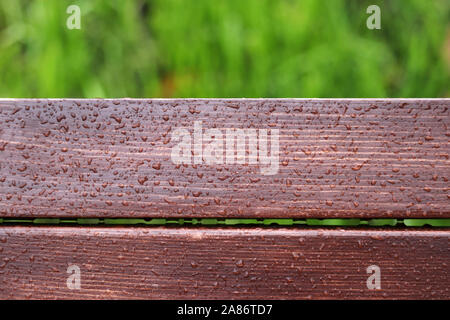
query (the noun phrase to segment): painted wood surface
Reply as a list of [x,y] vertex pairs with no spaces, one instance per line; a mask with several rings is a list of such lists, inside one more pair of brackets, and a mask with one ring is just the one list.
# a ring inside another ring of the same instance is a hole
[[450,217],[449,165],[450,100],[300,100],[248,99],[214,100],[0,100],[0,217],[219,217],[297,218],[314,217],[348,217],[369,218],[392,217],[439,218]]
[[[401,230],[312,229],[184,228],[83,228],[61,227],[1,227],[0,232],[0,299],[128,299],[132,298],[155,299],[356,299],[450,299],[450,279],[448,272],[450,261],[449,232],[437,229]],[[367,268],[374,265],[380,268],[380,289],[368,290],[367,279],[374,273],[367,273]],[[67,287],[68,278],[76,273],[77,266],[80,274],[80,289],[72,289],[76,283],[72,277]]]

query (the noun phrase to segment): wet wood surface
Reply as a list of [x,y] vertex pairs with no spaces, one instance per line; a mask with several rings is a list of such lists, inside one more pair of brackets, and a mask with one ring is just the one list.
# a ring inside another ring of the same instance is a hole
[[[0,299],[79,299],[126,299],[133,298],[156,299],[314,299],[331,298],[335,299],[356,298],[381,299],[450,299],[450,279],[448,272],[450,261],[449,232],[439,230],[402,230],[308,229],[164,228],[83,228],[61,227],[1,227],[0,232]],[[380,267],[380,289],[368,290],[367,280],[373,273],[367,273],[367,268],[373,265]],[[68,289],[67,279],[75,273],[73,265],[79,268],[80,289]]]
[[[393,217],[439,218],[450,217],[449,168],[450,100],[283,100],[261,99],[201,100],[0,100],[0,217],[219,217],[297,218],[314,217],[356,217],[360,218]],[[238,129],[245,129],[250,138],[245,140],[245,156],[240,158],[243,144],[233,138]]]

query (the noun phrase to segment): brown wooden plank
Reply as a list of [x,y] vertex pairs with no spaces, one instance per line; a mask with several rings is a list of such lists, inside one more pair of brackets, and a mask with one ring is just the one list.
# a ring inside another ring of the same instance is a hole
[[[275,217],[450,217],[449,168],[450,100],[284,100],[262,99],[200,100],[4,100],[0,101],[0,217]],[[227,142],[236,129],[252,129],[244,165],[233,158],[236,146]],[[207,156],[211,150],[208,134],[214,135],[217,149],[217,160]],[[264,153],[264,146],[270,151],[278,142],[278,151]],[[187,142],[183,148],[179,145],[181,140]]]
[[[435,230],[391,230],[287,229],[141,228],[5,227],[0,229],[0,299],[19,298],[137,298],[160,299],[261,299],[355,298],[386,299],[400,298],[415,299],[450,299],[450,277],[448,271],[450,260],[449,240],[450,232]],[[373,264],[380,268],[380,289],[369,290],[367,286],[367,268]],[[68,267],[73,265],[80,267],[80,290],[67,288]]]

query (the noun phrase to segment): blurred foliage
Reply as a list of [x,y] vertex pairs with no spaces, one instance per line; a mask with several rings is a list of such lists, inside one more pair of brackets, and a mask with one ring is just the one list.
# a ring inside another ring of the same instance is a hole
[[[450,93],[450,0],[277,0],[230,0],[226,1],[200,0],[0,0],[0,97],[314,97],[448,97]],[[375,3],[381,7],[382,30],[369,30],[366,26],[366,7]],[[66,8],[72,4],[79,5],[82,13],[81,30],[69,30],[66,26],[67,15]]]

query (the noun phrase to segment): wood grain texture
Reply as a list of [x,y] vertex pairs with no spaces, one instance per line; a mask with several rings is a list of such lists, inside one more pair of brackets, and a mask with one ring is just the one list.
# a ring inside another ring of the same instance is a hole
[[[449,232],[436,230],[385,230],[293,229],[137,228],[76,228],[54,227],[1,227],[0,232],[0,299],[28,298],[32,299],[79,298],[107,299],[126,298],[169,299],[338,299],[353,298],[386,299],[402,298],[409,299],[450,299],[450,279],[448,268],[450,263]],[[378,265],[381,271],[381,290],[367,290],[367,266]],[[79,265],[81,277],[81,290],[69,290],[66,284],[69,265]]]
[[[272,218],[339,217],[375,218],[387,217],[450,218],[449,159],[450,100],[300,100],[248,99],[214,100],[125,100],[0,100],[0,217],[246,217]],[[226,160],[226,129],[258,129],[257,139],[262,138],[262,130],[268,130],[268,138],[275,137],[275,129],[279,131],[278,167],[274,175],[261,174],[266,166],[261,161],[261,139],[257,143],[259,153],[252,164],[250,148],[243,164],[229,164]],[[208,146],[207,139],[203,136],[200,163],[195,164],[195,152],[194,125],[201,122],[203,135],[213,128],[220,130],[213,139],[223,138],[224,150],[216,154],[225,164],[207,164],[205,159]],[[185,128],[189,135],[189,164],[174,164],[171,155],[173,150],[180,142],[171,135],[179,128]]]

